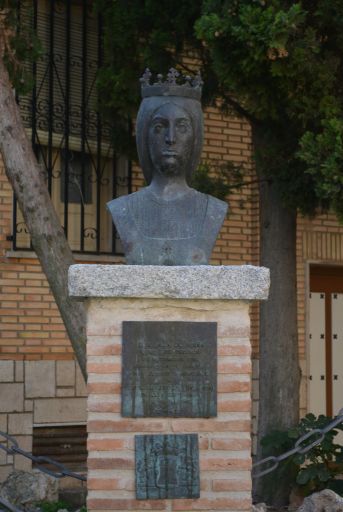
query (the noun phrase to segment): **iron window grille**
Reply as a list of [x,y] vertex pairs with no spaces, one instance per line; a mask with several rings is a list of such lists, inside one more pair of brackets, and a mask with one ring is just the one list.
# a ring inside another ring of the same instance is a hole
[[[98,110],[98,101],[96,83],[97,72],[102,64],[102,38],[103,34],[101,17],[95,15],[90,2],[86,0],[65,1],[59,0],[21,0],[19,8],[20,24],[28,23],[37,34],[44,52],[36,62],[26,64],[32,72],[33,86],[31,93],[18,99],[24,125],[31,138],[33,148],[46,178],[48,189],[71,248],[75,252],[94,254],[121,254],[121,246],[104,204],[109,200],[131,191],[131,166],[129,161],[115,155],[111,140],[111,127]],[[32,250],[29,235],[17,203],[14,198],[13,219],[13,250]]]

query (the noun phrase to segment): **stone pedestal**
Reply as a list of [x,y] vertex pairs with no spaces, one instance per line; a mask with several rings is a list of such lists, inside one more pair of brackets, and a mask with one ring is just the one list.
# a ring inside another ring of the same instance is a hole
[[[249,301],[267,299],[269,284],[269,273],[267,269],[249,266],[235,267],[214,267],[208,266],[188,267],[74,265],[70,269],[69,283],[71,297],[86,299],[87,313],[88,399],[88,511],[169,510],[189,511],[200,510],[251,511],[251,362]],[[123,322],[208,322],[217,324],[217,415],[209,417],[123,417],[121,403]],[[135,448],[141,441],[138,435],[194,434],[198,436],[199,451],[200,497],[189,499],[136,499],[135,466]]]

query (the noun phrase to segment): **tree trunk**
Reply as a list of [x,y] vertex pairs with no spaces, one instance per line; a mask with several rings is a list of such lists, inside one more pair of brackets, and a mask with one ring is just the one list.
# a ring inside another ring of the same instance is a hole
[[1,107],[0,126],[0,151],[2,155],[7,176],[12,186],[31,236],[32,244],[45,274],[58,307],[84,377],[86,378],[86,338],[85,329],[86,321],[84,304],[69,299],[67,280],[69,266],[74,263],[73,256],[50,198],[44,176],[38,164],[29,141],[25,132],[10,80],[2,59],[0,57],[0,103]]
[[[275,183],[266,180],[259,174],[260,182],[260,263],[270,269],[271,283],[269,299],[260,306],[259,384],[259,401],[258,446],[257,461],[264,456],[261,445],[261,439],[273,430],[285,430],[299,422],[299,392],[300,374],[298,360],[296,279],[296,211],[283,206],[279,191]],[[289,471],[279,480],[275,472],[254,481],[254,498],[258,501],[263,501],[275,506],[281,506],[288,503],[291,481],[295,477]],[[257,138],[255,133],[254,141],[256,145]]]

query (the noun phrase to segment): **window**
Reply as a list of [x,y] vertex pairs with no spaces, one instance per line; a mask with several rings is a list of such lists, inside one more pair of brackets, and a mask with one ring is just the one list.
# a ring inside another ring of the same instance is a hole
[[[72,250],[78,252],[101,254],[120,253],[120,244],[104,204],[112,198],[130,192],[130,163],[123,158],[116,158],[111,143],[111,125],[103,120],[97,109],[97,96],[96,81],[97,71],[102,62],[102,20],[93,13],[91,3],[86,0],[65,1],[51,0],[21,1],[19,14],[21,22],[30,24],[37,34],[43,47],[43,55],[37,62],[26,64],[32,68],[34,85],[31,93],[18,99],[25,126],[30,135],[33,147],[44,173],[51,196]],[[13,238],[14,249],[30,249],[30,239],[19,209],[15,203]]]
[[[63,204],[65,201],[65,197],[68,196],[69,203],[84,204],[92,204],[92,189],[91,185],[92,179],[92,172],[91,159],[89,154],[77,151],[73,151],[69,149],[70,151],[62,150],[60,154],[61,164],[61,175],[60,200]],[[68,169],[68,184],[66,178],[66,169]],[[66,193],[66,187],[68,188]]]

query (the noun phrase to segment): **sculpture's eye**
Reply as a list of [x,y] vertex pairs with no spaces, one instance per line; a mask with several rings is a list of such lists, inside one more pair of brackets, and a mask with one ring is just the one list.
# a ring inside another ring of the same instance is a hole
[[155,123],[153,127],[153,129],[154,133],[158,134],[162,132],[163,128],[163,127],[162,123]]
[[180,133],[184,134],[185,132],[186,134],[189,129],[189,124],[183,121],[178,123],[177,124],[177,128],[179,132]]

